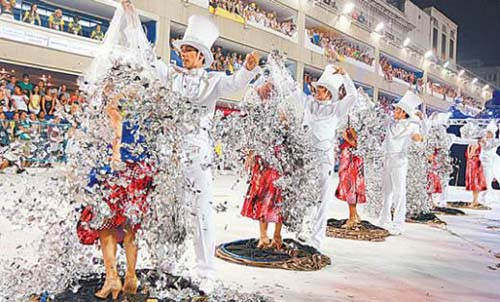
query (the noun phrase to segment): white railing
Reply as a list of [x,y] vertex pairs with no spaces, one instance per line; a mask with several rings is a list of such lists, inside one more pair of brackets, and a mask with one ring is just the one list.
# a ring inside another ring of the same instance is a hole
[[69,33],[61,32],[46,28],[29,24],[6,18],[0,18],[0,38],[47,48],[89,57],[93,57],[98,47],[102,42],[79,36],[73,35]]

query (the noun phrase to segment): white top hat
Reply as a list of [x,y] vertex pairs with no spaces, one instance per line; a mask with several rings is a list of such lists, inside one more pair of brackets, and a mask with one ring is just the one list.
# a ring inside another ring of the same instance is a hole
[[492,132],[493,135],[495,135],[498,128],[495,122],[495,121],[491,120],[486,129],[486,131],[491,132]]
[[422,101],[419,96],[414,93],[411,91],[407,91],[400,101],[396,104],[394,105],[405,111],[410,117],[414,116],[417,111],[417,107],[421,104],[422,104]]
[[336,67],[330,64],[326,66],[323,73],[317,82],[310,83],[316,88],[318,86],[322,86],[328,89],[332,96],[332,100],[338,100],[338,92],[340,88],[344,82],[344,77],[340,74],[336,72]]
[[192,15],[188,21],[188,25],[186,31],[182,40],[178,40],[173,42],[174,47],[176,47],[179,51],[182,45],[187,45],[191,46],[195,48],[203,54],[205,61],[203,68],[207,68],[212,64],[213,60],[213,55],[210,50],[213,45],[215,41],[219,36],[219,31],[216,25],[209,19],[203,16],[197,15]]

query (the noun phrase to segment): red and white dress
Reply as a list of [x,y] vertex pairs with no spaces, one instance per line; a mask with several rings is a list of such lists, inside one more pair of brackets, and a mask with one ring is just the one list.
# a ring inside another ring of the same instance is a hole
[[427,190],[428,194],[438,194],[443,192],[442,187],[441,180],[438,174],[437,175],[438,166],[435,155],[437,154],[437,150],[435,150],[430,169],[427,176],[428,178]]
[[250,185],[241,211],[241,215],[252,219],[270,223],[282,223],[282,201],[281,190],[274,185],[274,182],[280,178],[281,176],[278,171],[269,166],[269,165],[258,156],[256,156],[254,165],[252,169]]
[[339,171],[339,183],[336,192],[336,197],[341,200],[345,201],[349,204],[366,203],[366,191],[364,177],[363,159],[360,157],[353,154],[354,147],[345,141],[340,147],[341,149]]
[[467,149],[465,155],[467,161],[466,165],[466,169],[465,182],[466,190],[471,191],[483,191],[487,190],[486,180],[485,179],[483,167],[480,158],[481,151],[481,147],[479,144],[474,154],[469,154],[470,145]]

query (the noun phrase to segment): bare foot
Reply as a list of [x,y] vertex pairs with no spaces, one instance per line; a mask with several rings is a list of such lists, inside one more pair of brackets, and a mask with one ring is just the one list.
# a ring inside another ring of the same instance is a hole
[[258,245],[257,243],[257,248],[261,249],[268,248],[271,243],[269,238],[267,237],[261,237],[259,240]]
[[342,228],[347,229],[355,227],[358,223],[357,218],[349,218],[343,226],[342,224]]
[[283,245],[282,238],[280,237],[274,237],[269,247],[272,248],[279,250],[281,250]]

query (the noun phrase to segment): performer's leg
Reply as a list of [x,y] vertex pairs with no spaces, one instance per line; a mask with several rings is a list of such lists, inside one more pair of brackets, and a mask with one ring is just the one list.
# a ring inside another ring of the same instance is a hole
[[348,228],[349,228],[353,227],[361,221],[359,219],[358,221],[358,216],[356,206],[356,204],[348,204],[349,210],[349,217],[345,224],[341,227]]
[[404,164],[395,169],[393,176],[393,180],[395,181],[394,190],[394,201],[395,207],[394,218],[394,222],[398,231],[402,233],[406,217],[406,187],[407,169],[408,163]]
[[118,295],[122,288],[121,282],[117,272],[116,253],[117,249],[116,230],[102,230],[99,235],[103,257],[106,273],[106,279],[103,287],[95,295],[100,298],[106,298],[111,294],[114,300],[118,297]]
[[276,223],[272,242],[270,246],[272,248],[274,248],[280,250],[282,247],[282,236],[281,238],[282,223]]
[[194,188],[197,193],[193,195],[195,202],[196,215],[195,222],[195,239],[194,244],[196,257],[197,261],[196,270],[199,276],[203,278],[211,278],[215,277],[215,246],[216,248],[215,234],[214,215],[212,205],[213,201],[212,188],[212,174],[210,169],[203,170],[201,166],[197,166],[193,174],[192,174],[194,182]]
[[473,191],[472,193],[473,197],[472,204],[471,202],[470,207],[478,207],[479,205],[479,199],[480,191]]
[[261,220],[260,222],[259,220],[260,238],[257,247],[260,248],[267,248],[270,244],[270,240],[268,237],[267,233],[268,227],[268,223]]
[[492,184],[494,176],[494,173],[491,168],[491,164],[488,163],[484,165],[484,174],[486,182],[487,187],[486,191],[481,192],[479,197],[485,202],[490,202],[492,195],[493,188]]
[[381,212],[379,221],[379,225],[382,226],[392,223],[391,209],[393,201],[393,195],[394,190],[391,172],[391,167],[384,167],[384,170],[382,174],[382,183],[383,203],[383,207]]
[[311,238],[310,243],[313,247],[320,251],[324,240],[326,236],[327,212],[328,206],[331,200],[331,195],[334,189],[332,176],[333,172],[333,167],[329,164],[321,164],[320,187],[320,203],[318,207],[316,217],[313,221],[313,230]]
[[135,233],[132,228],[128,226],[125,233],[124,240],[124,246],[126,255],[127,263],[127,270],[125,278],[125,282],[123,287],[123,291],[127,293],[131,293],[136,294],[138,285],[138,280],[136,274],[136,267],[138,251],[137,245],[135,243]]

